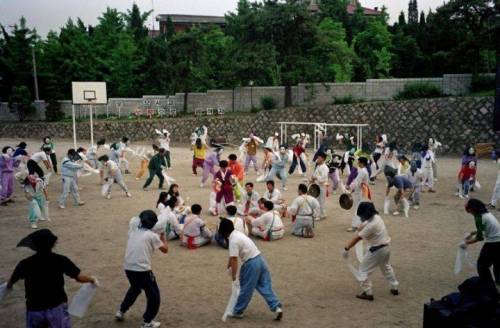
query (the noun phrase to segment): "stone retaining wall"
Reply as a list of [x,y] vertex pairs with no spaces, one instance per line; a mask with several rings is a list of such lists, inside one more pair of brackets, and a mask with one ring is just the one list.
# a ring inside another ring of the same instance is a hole
[[[443,143],[443,153],[461,153],[466,143],[493,142],[499,145],[500,137],[492,130],[494,99],[491,97],[459,97],[401,101],[387,101],[362,103],[349,105],[335,105],[289,108],[285,110],[262,111],[256,114],[227,115],[223,117],[181,117],[157,120],[121,121],[96,121],[94,128],[95,139],[105,137],[109,141],[116,140],[125,135],[134,140],[155,140],[154,128],[167,128],[172,134],[173,142],[187,142],[195,126],[208,125],[210,137],[221,136],[234,144],[239,144],[242,137],[247,136],[251,129],[255,129],[261,138],[266,138],[281,128],[273,122],[284,121],[337,123],[365,123],[370,125],[364,132],[364,140],[372,143],[376,133],[386,133],[390,140],[397,140],[399,149],[409,150],[414,142],[427,140],[431,136]],[[55,138],[72,138],[72,123],[55,123],[31,122],[29,123],[0,123],[0,137],[19,138],[40,138],[46,135],[51,135]],[[77,127],[79,140],[90,138],[90,127],[88,122],[78,122]],[[298,132],[313,134],[313,127],[288,126],[288,136]],[[346,132],[346,129],[330,129],[328,133]]]

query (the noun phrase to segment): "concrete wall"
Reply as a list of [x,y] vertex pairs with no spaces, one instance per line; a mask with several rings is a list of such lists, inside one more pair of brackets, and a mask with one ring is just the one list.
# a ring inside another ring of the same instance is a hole
[[[333,104],[334,98],[350,96],[357,99],[366,101],[377,100],[390,100],[409,83],[423,83],[435,85],[447,95],[463,95],[468,92],[472,81],[472,74],[448,74],[438,78],[379,79],[370,79],[365,82],[355,83],[316,83],[300,84],[292,88],[292,106],[315,105],[324,105]],[[223,108],[225,112],[249,112],[252,107],[261,108],[261,97],[272,97],[277,101],[277,108],[284,108],[285,87],[281,86],[273,87],[244,87],[231,90],[211,90],[201,93],[189,93],[187,101],[188,113],[194,113],[196,109]],[[102,116],[107,115],[125,117],[133,115],[139,109],[152,108],[156,110],[163,108],[168,109],[175,108],[179,114],[184,111],[184,93],[178,93],[172,96],[158,95],[148,95],[141,98],[110,98],[108,104],[94,106],[95,116]],[[17,121],[17,116],[4,106],[0,108],[0,121]],[[71,101],[61,101],[62,109],[67,117],[71,117]],[[88,108],[84,106],[75,106],[76,116],[81,117],[88,116]]]
[[[19,119],[18,114],[16,110],[9,107],[7,102],[0,102],[0,121],[18,121]],[[44,101],[36,101],[32,104],[35,106],[35,112],[28,116],[25,120],[34,121],[45,120],[45,109],[47,105]]]
[[[429,137],[433,137],[443,143],[443,152],[458,154],[462,152],[465,145],[483,142],[492,142],[500,146],[500,136],[492,130],[494,101],[493,97],[453,97],[449,98],[423,99],[408,101],[388,101],[368,102],[349,105],[330,105],[287,108],[285,117],[283,110],[262,111],[255,114],[242,115],[202,117],[187,116],[154,120],[143,119],[139,120],[115,121],[106,120],[96,121],[94,127],[95,139],[104,137],[110,142],[127,135],[133,140],[153,141],[156,137],[154,128],[167,128],[172,134],[173,142],[188,143],[190,135],[197,126],[207,125],[210,137],[224,136],[230,143],[237,144],[254,129],[261,138],[265,138],[280,130],[280,126],[274,123],[282,120],[304,122],[345,123],[362,123],[369,124],[363,134],[365,141],[372,143],[376,134],[384,133],[388,135],[389,140],[396,140],[400,150],[409,151],[413,143],[426,141]],[[39,138],[50,134],[56,138],[72,138],[72,126],[70,122],[60,123],[32,122],[0,124],[0,137],[19,138]],[[77,128],[79,140],[90,138],[90,126],[88,122],[79,122]],[[312,128],[297,125],[288,127],[288,136],[298,132],[313,134]],[[351,129],[329,128],[328,133],[331,137],[338,132],[355,132]]]

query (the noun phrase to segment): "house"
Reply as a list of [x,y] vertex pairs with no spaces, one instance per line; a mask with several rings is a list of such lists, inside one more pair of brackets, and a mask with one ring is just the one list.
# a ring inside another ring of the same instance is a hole
[[[303,0],[309,2],[309,10],[314,13],[316,13],[320,11],[320,9],[319,5],[321,0]],[[349,15],[353,15],[354,14],[359,3],[359,1],[357,0],[351,0],[347,6],[346,10]],[[366,16],[376,16],[381,14],[381,11],[378,10],[378,7],[372,8],[374,9],[363,7],[362,8]]]
[[167,33],[167,24],[169,17],[175,29],[175,32],[181,32],[191,27],[197,26],[216,25],[222,27],[226,26],[225,17],[221,16],[214,16],[192,15],[168,14],[163,14],[156,16],[156,21],[160,22],[159,23],[159,29],[160,33]]

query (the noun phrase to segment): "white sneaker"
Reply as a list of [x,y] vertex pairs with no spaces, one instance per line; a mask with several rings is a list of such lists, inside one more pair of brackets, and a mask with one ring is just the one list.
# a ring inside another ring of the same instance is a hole
[[465,197],[461,194],[459,194],[459,198],[463,199]]
[[400,213],[399,211],[395,211],[394,213],[393,211],[393,216],[397,216],[401,214]]
[[202,182],[200,185],[200,188],[204,188],[204,184]]
[[120,322],[124,321],[125,317],[124,319],[125,314],[123,312],[119,311],[117,311],[115,315],[115,320]]
[[65,205],[59,205],[60,210],[61,209],[65,209]]
[[156,328],[160,327],[161,323],[160,322],[152,321],[149,323],[145,323],[144,321],[141,325],[141,328]]
[[132,197],[131,193],[127,192],[126,195],[126,197],[131,198]]
[[47,219],[43,217],[42,217],[38,220],[41,221],[47,221]]
[[36,223],[32,223],[31,226],[32,229],[37,229],[38,227]]
[[111,195],[109,193],[106,197],[106,199],[110,200],[111,199]]
[[412,207],[416,210],[420,209],[419,208],[419,205],[415,205]]
[[275,311],[276,316],[274,320],[277,321],[281,321],[281,320],[283,316],[283,311],[279,306]]
[[283,186],[282,190],[285,191],[289,190],[286,188],[288,187]]

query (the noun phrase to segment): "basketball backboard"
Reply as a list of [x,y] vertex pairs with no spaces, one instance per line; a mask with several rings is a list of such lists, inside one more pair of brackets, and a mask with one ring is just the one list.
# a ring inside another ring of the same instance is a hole
[[74,105],[107,104],[107,97],[106,82],[72,82],[72,96]]

